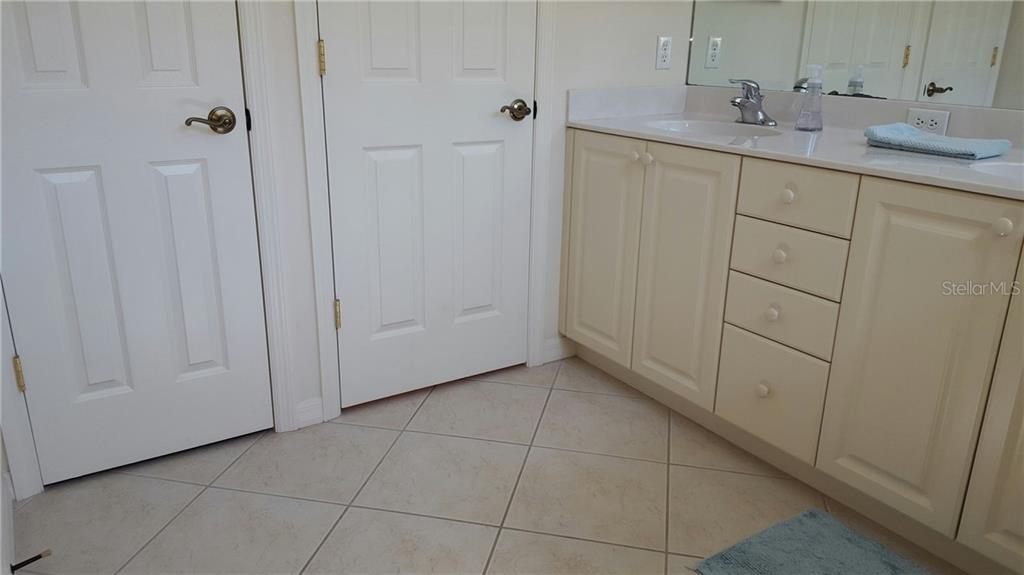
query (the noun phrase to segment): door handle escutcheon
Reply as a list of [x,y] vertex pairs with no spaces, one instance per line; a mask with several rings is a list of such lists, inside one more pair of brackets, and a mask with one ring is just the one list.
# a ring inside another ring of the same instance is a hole
[[530,115],[532,111],[526,102],[522,99],[515,99],[508,105],[502,106],[499,113],[508,113],[512,120],[516,121],[520,121]]
[[185,120],[185,125],[190,126],[195,122],[206,124],[213,131],[218,134],[226,134],[232,131],[236,124],[236,117],[234,113],[230,108],[223,106],[219,106],[211,109],[206,119],[199,117],[190,117]]

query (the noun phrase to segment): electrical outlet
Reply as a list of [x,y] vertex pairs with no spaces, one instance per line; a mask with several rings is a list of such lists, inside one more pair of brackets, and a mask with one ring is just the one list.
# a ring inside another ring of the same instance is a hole
[[933,110],[916,108],[910,108],[908,111],[907,123],[919,129],[927,132],[941,135],[945,135],[947,130],[950,114],[948,111]]
[[660,70],[664,70],[671,69],[671,62],[672,40],[672,36],[659,36],[658,41],[656,59],[656,65],[655,69]]
[[722,37],[709,37],[704,66],[705,69],[718,69],[720,66],[720,56],[722,41]]

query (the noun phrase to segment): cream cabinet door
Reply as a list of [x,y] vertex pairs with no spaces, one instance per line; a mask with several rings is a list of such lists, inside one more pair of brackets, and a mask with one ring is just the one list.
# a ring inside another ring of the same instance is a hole
[[709,410],[713,409],[728,268],[740,164],[739,156],[649,142],[644,160],[649,163],[645,173],[642,225],[639,256],[632,369]]
[[644,141],[577,130],[574,139],[568,269],[566,336],[629,368],[631,356],[638,250],[645,165],[641,162],[646,146]]
[[1024,203],[864,177],[861,187],[816,466],[824,471],[948,536],[954,536],[1008,303],[1009,294],[954,295],[963,289],[985,291],[1013,280],[1024,229]]
[[[958,535],[958,540],[1009,568],[1024,572],[1024,294],[1017,293],[1012,299],[978,446]],[[1024,258],[1018,271],[1018,287],[1024,280]]]

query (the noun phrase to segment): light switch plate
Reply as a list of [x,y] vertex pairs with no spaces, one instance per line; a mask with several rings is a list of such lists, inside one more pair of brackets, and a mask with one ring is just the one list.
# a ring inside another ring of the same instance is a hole
[[941,135],[945,135],[948,127],[950,112],[946,111],[924,109],[918,108],[910,108],[908,111],[907,123],[923,131]]
[[722,42],[722,37],[709,37],[708,44],[704,66],[705,69],[718,69],[720,66],[720,62]]
[[672,36],[659,36],[658,39],[655,70],[667,70],[671,68]]

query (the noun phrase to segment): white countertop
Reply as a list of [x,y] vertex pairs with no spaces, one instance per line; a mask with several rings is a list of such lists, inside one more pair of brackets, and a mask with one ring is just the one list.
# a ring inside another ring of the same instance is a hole
[[781,123],[777,128],[782,134],[768,137],[739,137],[689,134],[668,131],[648,126],[648,122],[659,120],[713,120],[730,122],[734,119],[691,114],[667,115],[578,120],[567,122],[569,127],[736,154],[808,165],[936,186],[1024,201],[1024,171],[1019,178],[1003,177],[978,171],[968,166],[977,163],[1024,162],[1024,150],[1016,147],[1000,157],[977,161],[962,160],[867,146],[862,130],[826,126],[822,132],[812,133],[795,131],[792,124]]

